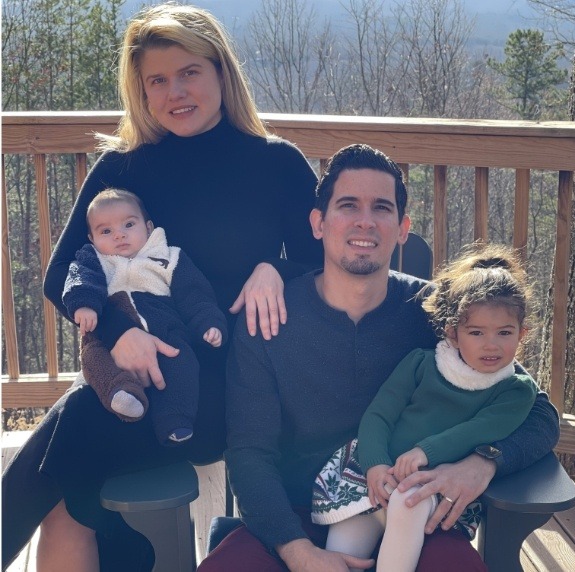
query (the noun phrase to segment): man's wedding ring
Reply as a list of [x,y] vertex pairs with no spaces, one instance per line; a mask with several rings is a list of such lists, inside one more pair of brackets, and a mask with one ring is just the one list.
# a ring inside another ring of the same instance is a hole
[[454,504],[454,501],[450,498],[446,496],[443,496],[444,500],[448,501],[450,504]]

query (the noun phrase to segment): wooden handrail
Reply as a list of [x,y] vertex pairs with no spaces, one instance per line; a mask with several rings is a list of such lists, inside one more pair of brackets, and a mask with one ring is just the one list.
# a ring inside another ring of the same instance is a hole
[[[564,405],[565,354],[567,345],[566,309],[567,305],[573,174],[575,170],[575,122],[547,122],[355,117],[307,115],[260,114],[271,131],[295,143],[309,159],[319,159],[321,164],[342,146],[362,141],[384,151],[397,160],[408,177],[410,165],[431,165],[434,171],[434,228],[433,244],[435,265],[440,264],[447,256],[447,170],[454,165],[475,168],[474,215],[474,238],[488,238],[489,175],[492,168],[514,168],[516,176],[513,245],[525,251],[528,234],[529,185],[532,171],[538,169],[558,172],[552,347],[551,399],[562,414]],[[81,184],[87,173],[86,155],[95,151],[94,132],[113,134],[122,115],[120,111],[104,112],[9,112],[2,115],[2,154],[34,154],[36,165],[43,269],[49,252],[49,220],[47,216],[45,163],[47,153],[70,153],[75,155],[77,184]],[[8,377],[22,380],[3,387],[3,406],[25,405],[26,396],[36,405],[45,402],[49,406],[68,383],[68,374],[57,373],[54,310],[48,303],[45,308],[48,373],[33,379],[19,373],[17,362],[18,353],[11,297],[11,276],[8,251],[6,208],[4,203],[2,226],[3,265],[2,269],[4,325],[8,365]],[[573,450],[575,427],[572,416],[564,416],[562,442]],[[39,388],[39,378],[50,379],[50,387]],[[3,203],[6,199],[5,180],[2,187]]]
[[[468,121],[444,119],[386,118],[311,115],[260,114],[273,131],[297,144],[307,157],[324,159],[329,157],[343,146],[360,141],[383,149],[399,163],[416,164],[538,169],[575,171],[575,124],[571,122],[541,122],[480,120]],[[2,141],[3,153],[89,153],[94,151],[94,131],[112,135],[123,113],[111,112],[5,112],[2,117]]]

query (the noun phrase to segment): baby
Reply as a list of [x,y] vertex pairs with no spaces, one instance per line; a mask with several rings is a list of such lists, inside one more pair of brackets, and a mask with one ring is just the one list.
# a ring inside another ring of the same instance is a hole
[[[227,334],[226,318],[216,304],[215,294],[206,278],[179,247],[168,246],[163,228],[155,229],[141,201],[135,194],[120,189],[108,189],[99,193],[88,206],[87,215],[90,242],[76,253],[76,260],[71,263],[63,295],[63,301],[72,319],[79,325],[82,338],[82,370],[89,385],[94,388],[104,407],[126,421],[136,421],[142,418],[150,405],[157,437],[163,445],[185,441],[192,436],[199,395],[198,363],[191,344],[206,343],[219,348]],[[98,318],[106,304],[112,304],[123,309],[135,324],[180,350],[173,359],[157,354],[166,385],[161,391],[153,387],[146,393],[140,382],[130,373],[117,368],[109,352],[93,333],[98,323]]]

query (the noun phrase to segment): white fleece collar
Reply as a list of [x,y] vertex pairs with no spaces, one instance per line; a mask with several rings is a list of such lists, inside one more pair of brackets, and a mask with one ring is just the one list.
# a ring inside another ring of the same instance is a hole
[[438,369],[445,379],[455,386],[459,388],[472,391],[486,389],[505,379],[510,377],[516,372],[513,363],[511,363],[494,373],[481,373],[468,366],[461,358],[457,349],[453,346],[449,344],[447,340],[442,340],[437,344],[435,352],[435,359]]
[[164,228],[160,227],[154,228],[147,241],[134,258],[139,257],[147,257],[154,256],[158,257],[169,258],[169,248],[167,244]]

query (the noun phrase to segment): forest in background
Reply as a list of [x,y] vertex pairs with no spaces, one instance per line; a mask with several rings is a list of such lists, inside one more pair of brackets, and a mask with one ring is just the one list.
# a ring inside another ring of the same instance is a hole
[[[504,57],[496,58],[473,51],[468,42],[474,24],[459,0],[344,0],[347,35],[314,12],[312,0],[267,0],[253,13],[242,35],[234,39],[251,82],[260,112],[340,114],[378,116],[553,120],[573,120],[566,62],[572,61],[575,42],[554,25],[571,17],[575,29],[575,0],[529,0],[541,10],[541,28],[514,31],[507,40]],[[104,110],[119,109],[116,81],[117,50],[125,24],[123,13],[124,0],[4,0],[2,10],[2,99],[4,111]],[[37,326],[42,312],[42,299],[34,173],[31,157],[6,156],[9,231],[21,372],[28,373],[46,371],[43,329]],[[551,173],[533,171],[531,181],[529,242],[526,257],[540,303],[540,322],[544,324],[553,259],[556,212],[556,177]],[[448,256],[452,256],[473,239],[474,169],[449,168]],[[48,156],[49,197],[53,244],[58,239],[76,195],[74,156]],[[489,239],[495,242],[512,243],[515,174],[507,169],[490,170]],[[410,211],[416,231],[432,241],[433,217],[433,167],[415,165],[410,170]],[[58,315],[59,371],[79,370],[77,329]],[[545,380],[545,327],[534,338],[527,366]],[[569,367],[565,411],[574,413],[573,367]]]

